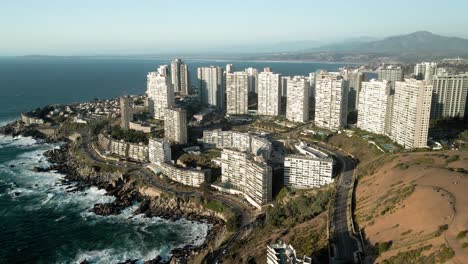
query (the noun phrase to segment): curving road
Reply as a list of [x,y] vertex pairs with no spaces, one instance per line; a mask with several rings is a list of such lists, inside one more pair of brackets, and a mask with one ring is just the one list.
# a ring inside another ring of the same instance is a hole
[[178,196],[195,197],[202,197],[219,202],[232,209],[235,214],[241,217],[241,225],[235,233],[231,237],[229,241],[216,250],[210,257],[210,262],[217,263],[227,253],[233,244],[243,233],[244,229],[250,222],[250,217],[243,204],[240,203],[234,199],[220,193],[212,194],[207,194],[195,189],[189,191],[177,189],[168,184],[157,180],[155,174],[143,165],[124,161],[112,161],[99,156],[92,147],[87,132],[81,133],[82,137],[82,143],[79,147],[95,162],[118,167],[124,167],[128,168],[128,172],[140,176],[144,182],[148,185],[167,192],[172,193]]
[[336,179],[336,191],[332,218],[330,221],[330,228],[333,232],[330,232],[330,246],[331,254],[330,258],[332,263],[356,263],[354,253],[359,250],[358,240],[353,236],[349,228],[350,224],[347,219],[352,219],[352,215],[348,215],[351,211],[347,211],[348,199],[348,195],[352,187],[351,184],[355,167],[355,162],[352,158],[341,152],[322,144],[317,144],[322,148],[332,153],[340,164],[340,174]]

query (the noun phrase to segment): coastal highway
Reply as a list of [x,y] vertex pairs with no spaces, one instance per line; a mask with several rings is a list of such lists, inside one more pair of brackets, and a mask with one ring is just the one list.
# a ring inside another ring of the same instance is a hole
[[197,189],[189,190],[183,190],[177,189],[173,186],[157,179],[155,174],[143,165],[124,161],[107,160],[99,156],[92,147],[87,133],[82,133],[82,143],[79,147],[95,162],[115,166],[121,167],[123,166],[127,168],[129,173],[141,176],[145,183],[156,188],[179,196],[200,197],[204,197],[211,200],[219,202],[232,209],[235,214],[241,217],[241,225],[231,237],[228,242],[224,244],[209,256],[210,262],[215,263],[219,262],[229,250],[235,241],[238,240],[244,231],[244,227],[248,225],[252,217],[249,214],[244,205],[235,199],[221,193],[210,194],[204,193]]

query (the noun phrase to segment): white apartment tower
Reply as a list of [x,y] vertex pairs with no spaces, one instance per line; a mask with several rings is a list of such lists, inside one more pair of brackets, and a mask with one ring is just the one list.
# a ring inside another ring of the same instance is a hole
[[299,122],[306,123],[309,119],[309,83],[308,79],[303,76],[295,76],[287,81],[287,87],[286,118],[290,121],[295,122]]
[[347,110],[348,88],[348,81],[344,80],[338,72],[330,73],[323,71],[316,74],[315,79],[316,79],[315,88],[315,118],[314,122],[316,126],[334,131],[336,131],[345,127],[347,122]]
[[147,86],[148,104],[149,110],[155,119],[164,120],[165,109],[168,108],[173,107],[175,103],[174,97],[174,93],[171,78],[169,71],[166,65],[164,65],[159,67],[157,71],[153,72],[149,72],[147,76]]
[[222,176],[222,182],[232,184],[234,188],[241,191],[245,195],[247,200],[258,208],[272,200],[272,168],[265,163],[260,161],[255,161],[251,156],[251,154],[231,149],[223,149],[221,156],[218,160],[221,164]]
[[389,81],[383,81],[372,80],[368,82],[362,82],[361,90],[359,96],[357,128],[377,134],[386,134],[386,120],[390,118],[389,109],[391,112],[391,105],[392,101],[390,97],[391,95],[391,85]]
[[280,89],[281,81],[281,75],[274,73],[270,71],[265,71],[258,74],[257,90],[258,92],[258,115],[272,116],[276,116],[280,115],[281,107],[281,87]]
[[245,71],[248,75],[248,89],[249,93],[257,93],[258,87],[257,88],[258,78],[258,70],[254,68],[249,68],[245,69]]
[[167,108],[166,111],[164,125],[164,135],[167,140],[178,143],[183,144],[187,143],[188,138],[187,133],[187,120],[186,111],[182,109],[178,108]]
[[212,66],[208,67],[204,67],[198,68],[197,73],[200,84],[199,85],[201,101],[203,104],[215,107],[219,110],[224,110],[224,97],[225,95],[223,79],[223,69],[219,67]]
[[233,73],[235,69],[234,70],[234,65],[232,64],[227,64],[226,67],[226,74],[229,73]]
[[231,73],[226,73],[226,98],[227,114],[232,115],[241,115],[248,114],[248,74],[245,72],[235,72]]
[[427,147],[427,143],[431,104],[432,92],[433,88],[431,84],[428,84],[424,81],[420,81],[413,79],[408,79],[404,81],[397,81],[395,84],[395,89],[391,127],[391,133],[390,138],[407,149]]
[[466,110],[468,87],[468,73],[457,75],[450,75],[446,74],[442,75],[438,75],[433,78],[433,90],[431,112],[431,119],[436,119],[448,117],[460,117],[462,118],[466,116]]
[[432,82],[433,76],[437,74],[437,63],[433,62],[422,62],[424,63],[419,63],[415,65],[414,70],[414,74],[415,78],[421,78],[421,80],[425,80],[427,82]]
[[122,129],[128,130],[130,121],[132,121],[133,118],[131,106],[130,107],[131,102],[131,98],[128,96],[123,96],[122,98],[121,96],[119,100],[120,104],[121,126]]
[[390,65],[388,66],[382,66],[377,69],[378,79],[379,81],[386,80],[392,82],[399,81],[403,81],[403,70],[401,67],[397,66]]
[[149,161],[154,164],[158,165],[162,165],[160,164],[166,162],[171,162],[171,150],[169,141],[163,139],[157,138],[151,138],[148,143],[149,151]]
[[171,64],[171,70],[172,84],[174,88],[174,91],[183,95],[188,95],[189,91],[189,74],[187,64],[186,64],[180,59],[175,59]]

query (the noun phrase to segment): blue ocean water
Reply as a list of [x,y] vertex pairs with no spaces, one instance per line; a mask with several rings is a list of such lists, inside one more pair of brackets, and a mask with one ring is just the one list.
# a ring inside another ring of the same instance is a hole
[[[57,145],[41,143],[29,138],[14,138],[0,135],[0,263],[78,263],[86,258],[92,263],[114,263],[130,259],[150,259],[160,255],[167,258],[171,249],[189,244],[197,245],[202,244],[210,225],[182,220],[174,222],[156,218],[147,218],[131,215],[136,206],[129,208],[119,215],[106,217],[94,215],[88,211],[94,204],[112,201],[113,197],[106,195],[105,191],[93,187],[82,192],[68,193],[59,180],[65,176],[52,172],[35,172],[30,169],[36,166],[47,166],[47,161],[43,155],[44,151],[58,147]],[[160,64],[169,64],[170,60],[143,59],[48,58],[0,58],[0,125],[18,118],[20,113],[45,105],[88,101],[97,98],[110,98],[125,94],[139,94],[145,91],[147,72],[155,70]],[[274,71],[287,75],[306,75],[319,69],[335,70],[343,65],[336,64],[267,62],[234,62],[236,69],[251,67],[257,68],[272,67]],[[196,67],[212,65],[224,66],[229,62],[221,61],[187,60],[190,69],[192,83],[195,83]]]
[[[67,103],[88,101],[97,98],[110,98],[126,94],[136,94],[143,93],[146,88],[146,73],[155,70],[160,64],[170,64],[170,60],[150,59],[112,59],[76,58],[20,57],[15,58],[0,58],[0,122],[17,118],[21,112],[27,111],[37,107],[55,103]],[[286,75],[306,75],[319,69],[334,70],[338,69],[343,64],[327,63],[303,63],[281,62],[232,62],[237,70],[252,67],[261,70],[265,67],[270,67],[276,72]],[[224,67],[229,61],[198,60],[186,60],[189,66],[191,81],[192,85],[196,85],[196,67],[214,65]]]

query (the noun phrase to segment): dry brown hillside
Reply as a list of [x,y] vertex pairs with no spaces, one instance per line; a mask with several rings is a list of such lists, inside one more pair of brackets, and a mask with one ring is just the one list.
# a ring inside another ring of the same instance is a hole
[[429,152],[405,153],[386,156],[362,167],[361,173],[356,192],[356,203],[355,218],[359,226],[363,231],[368,243],[367,255],[374,255],[367,258],[368,263],[468,263],[468,174],[468,151],[448,151],[446,152]]

